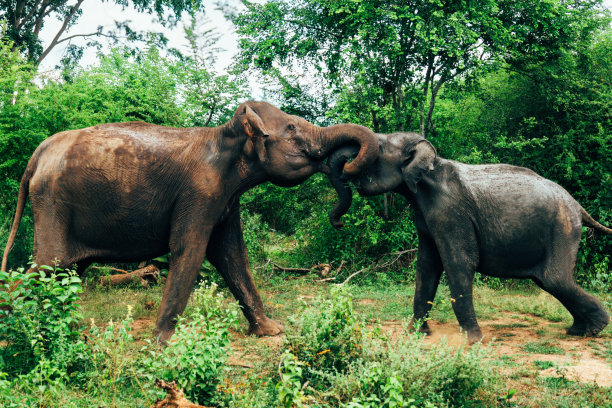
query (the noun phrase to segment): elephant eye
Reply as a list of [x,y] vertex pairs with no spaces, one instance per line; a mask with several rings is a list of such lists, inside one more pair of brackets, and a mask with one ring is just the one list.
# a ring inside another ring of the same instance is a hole
[[288,130],[290,131],[294,131],[295,129],[295,125],[293,124],[289,124],[287,127]]

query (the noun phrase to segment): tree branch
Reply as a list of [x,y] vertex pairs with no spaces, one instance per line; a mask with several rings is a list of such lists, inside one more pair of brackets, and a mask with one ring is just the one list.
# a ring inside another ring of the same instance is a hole
[[49,53],[59,42],[59,38],[64,32],[75,14],[79,9],[84,0],[77,0],[77,3],[73,6],[68,14],[65,18],[63,23],[61,27],[49,45],[43,52],[37,61],[37,64],[40,64],[41,62]]
[[76,34],[69,36],[57,41],[56,45],[74,38],[80,37],[101,36],[112,38],[113,38],[111,35],[105,34],[100,31],[95,32],[83,34]]
[[41,6],[40,11],[35,21],[34,28],[34,33],[37,38],[41,29],[44,18],[46,14],[45,15],[46,8],[49,4],[49,0],[44,0]]

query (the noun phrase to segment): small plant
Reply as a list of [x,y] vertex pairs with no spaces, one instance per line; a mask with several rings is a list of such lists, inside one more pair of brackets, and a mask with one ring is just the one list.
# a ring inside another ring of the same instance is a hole
[[546,370],[546,369],[554,367],[554,363],[550,361],[545,361],[537,360],[533,362],[534,366],[540,370]]
[[298,359],[313,369],[320,370],[333,370],[342,371],[354,360],[361,355],[362,347],[362,333],[358,318],[354,314],[352,302],[344,285],[339,285],[332,288],[330,299],[319,298],[313,307],[306,309],[289,319],[289,327],[285,341],[285,347],[290,350]]
[[295,407],[299,408],[303,406],[303,402],[304,398],[302,380],[304,363],[298,360],[291,352],[285,351],[282,358],[279,374],[280,374],[280,381],[276,384],[276,389],[278,393],[278,401],[282,407],[288,408]]
[[83,380],[84,366],[90,363],[86,345],[82,340],[78,325],[80,318],[77,302],[82,289],[81,281],[74,271],[43,265],[34,272],[25,273],[23,268],[9,272],[0,272],[1,287],[0,292],[0,359],[3,369],[10,378],[21,375],[28,375],[34,383],[40,383],[39,388],[56,381],[66,382]]
[[112,393],[112,406],[115,406],[118,390],[118,386],[129,378],[125,369],[130,360],[127,354],[133,343],[130,324],[133,321],[131,311],[131,306],[128,306],[128,310],[126,316],[121,322],[117,323],[110,321],[102,331],[92,318],[88,339],[88,344],[92,354],[92,361],[94,368],[89,376],[95,384],[95,388],[102,390],[110,389]]
[[215,284],[203,284],[192,294],[192,304],[183,315],[178,318],[174,335],[167,347],[160,349],[151,343],[145,350],[147,355],[142,362],[142,368],[146,384],[153,384],[154,379],[158,378],[168,382],[176,381],[177,387],[183,389],[189,400],[202,404],[212,402],[218,386],[225,374],[227,358],[229,352],[230,328],[237,326],[239,309],[235,302],[225,306],[225,298],[218,292]]
[[520,348],[528,353],[547,354],[563,354],[565,353],[563,349],[553,344],[549,341],[542,341],[538,342],[531,342],[527,343]]

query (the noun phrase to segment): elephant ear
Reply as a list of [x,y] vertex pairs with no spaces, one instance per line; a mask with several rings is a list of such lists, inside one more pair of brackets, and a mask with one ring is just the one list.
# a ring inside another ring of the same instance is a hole
[[424,139],[418,143],[406,153],[408,157],[412,157],[402,168],[402,174],[404,181],[409,189],[415,194],[417,191],[417,185],[425,173],[434,169],[434,163],[437,155],[435,149],[431,143]]
[[244,131],[249,137],[249,141],[247,141],[248,149],[244,148],[250,151],[252,146],[257,154],[261,162],[267,162],[267,154],[265,144],[265,140],[269,135],[269,134],[260,116],[246,104],[241,121],[242,127]]

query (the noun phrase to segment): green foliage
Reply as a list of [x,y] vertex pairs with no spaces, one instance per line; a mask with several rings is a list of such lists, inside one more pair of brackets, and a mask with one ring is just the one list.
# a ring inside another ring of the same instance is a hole
[[332,289],[331,298],[318,299],[290,320],[285,344],[286,350],[280,366],[280,380],[276,387],[281,407],[302,406],[307,401],[317,404],[355,408],[368,407],[436,407],[485,406],[495,401],[495,389],[500,385],[493,369],[483,358],[487,351],[478,346],[456,349],[443,343],[435,347],[429,347],[424,344],[421,334],[408,332],[408,328],[390,338],[383,335],[380,329],[365,330],[361,328],[353,311],[348,288],[342,285]]
[[299,408],[303,406],[304,395],[302,391],[303,383],[302,385],[303,368],[306,364],[298,360],[296,356],[287,350],[281,358],[282,364],[281,362],[280,373],[281,377],[276,386],[276,390],[278,393],[278,401],[282,407],[288,408],[295,407]]
[[[361,355],[362,349],[362,333],[359,321],[355,315],[347,287],[342,285],[333,287],[329,299],[321,298],[316,301],[314,307],[310,306],[310,313],[304,306],[302,313],[298,313],[289,320],[287,333],[284,346],[292,352],[298,359],[309,367],[307,373],[317,370],[344,371],[351,362]],[[308,374],[305,378],[311,378]]]
[[156,378],[168,381],[176,381],[178,387],[182,388],[189,400],[202,404],[213,402],[218,386],[224,377],[229,350],[230,328],[237,327],[239,308],[235,302],[226,307],[224,296],[216,291],[216,285],[202,284],[191,296],[192,303],[183,315],[178,318],[174,335],[168,345],[162,349],[150,344],[147,350],[147,355],[142,362],[142,374],[145,379],[144,383],[151,386]]
[[124,319],[116,323],[111,321],[102,329],[96,325],[94,319],[91,320],[91,326],[88,335],[88,347],[92,356],[92,369],[89,373],[90,382],[94,385],[91,390],[106,395],[111,394],[114,406],[119,388],[126,383],[130,383],[134,371],[127,371],[132,360],[127,355],[133,343],[133,338],[130,325],[133,321],[131,311],[132,307],[128,305],[128,310]]
[[58,382],[67,382],[80,381],[84,367],[90,363],[85,343],[81,340],[78,325],[80,317],[78,309],[79,294],[82,290],[80,280],[74,271],[67,271],[47,266],[41,266],[38,272],[25,273],[23,269],[9,272],[0,272],[0,281],[2,285],[0,293],[0,357],[2,365],[0,371],[8,374],[12,377],[23,375],[41,387]]
[[246,211],[242,211],[241,214],[243,238],[248,249],[248,254],[251,262],[260,262],[264,261],[266,256],[265,251],[265,246],[270,240],[268,225],[262,220],[262,216],[257,213],[251,213]]
[[[443,85],[464,77],[469,81],[503,61],[519,64],[540,59],[551,60],[560,48],[570,43],[584,31],[593,30],[600,22],[602,13],[596,7],[599,1],[581,2],[576,0],[507,2],[491,0],[475,2],[411,1],[402,2],[373,0],[342,2],[331,0],[278,0],[262,3],[249,3],[245,11],[231,16],[241,38],[241,63],[277,77],[281,66],[293,71],[296,66],[303,67],[306,73],[329,83],[336,97],[334,117],[370,126],[376,131],[389,132],[420,127],[421,131],[428,133],[433,129],[432,115],[438,93]],[[282,86],[283,91],[302,88],[299,83]],[[287,75],[283,80],[291,82]]]

